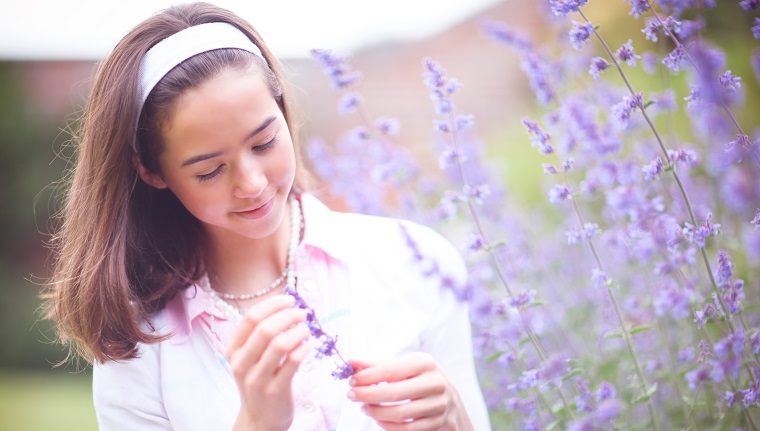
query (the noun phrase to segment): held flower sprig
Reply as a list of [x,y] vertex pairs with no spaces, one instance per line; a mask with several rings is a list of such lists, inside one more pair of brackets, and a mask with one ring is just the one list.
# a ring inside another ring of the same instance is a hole
[[285,293],[295,298],[295,307],[307,311],[307,318],[306,323],[312,336],[318,342],[316,358],[320,359],[324,357],[335,357],[338,361],[336,368],[331,375],[337,379],[342,380],[350,378],[355,372],[353,368],[340,354],[337,348],[337,336],[333,337],[324,332],[319,322],[313,309],[309,307],[305,301],[293,286],[289,284],[285,289]]

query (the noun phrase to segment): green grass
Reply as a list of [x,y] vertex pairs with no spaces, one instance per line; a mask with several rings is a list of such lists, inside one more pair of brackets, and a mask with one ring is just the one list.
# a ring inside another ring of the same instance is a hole
[[64,372],[20,371],[7,370],[0,370],[0,429],[10,431],[74,430],[81,431],[98,430],[92,401],[91,378],[90,374],[69,374]]

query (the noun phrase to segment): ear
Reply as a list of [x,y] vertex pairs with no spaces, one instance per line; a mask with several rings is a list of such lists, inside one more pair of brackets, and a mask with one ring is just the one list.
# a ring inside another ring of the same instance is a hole
[[153,172],[146,168],[140,161],[139,157],[137,153],[132,153],[132,161],[141,179],[147,184],[157,189],[164,189],[168,187],[168,186],[164,181],[159,174]]

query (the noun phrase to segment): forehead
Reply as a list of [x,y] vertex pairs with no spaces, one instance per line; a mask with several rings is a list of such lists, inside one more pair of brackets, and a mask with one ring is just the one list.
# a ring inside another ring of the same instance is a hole
[[211,144],[219,144],[241,139],[265,119],[271,116],[281,116],[278,104],[273,96],[265,76],[259,69],[250,68],[227,68],[195,87],[184,91],[173,105],[162,128],[162,136],[167,150],[179,143],[184,147],[199,141]]

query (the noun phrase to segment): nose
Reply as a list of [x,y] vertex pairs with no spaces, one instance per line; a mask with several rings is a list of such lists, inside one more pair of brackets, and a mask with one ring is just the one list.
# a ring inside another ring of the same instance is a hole
[[234,188],[233,193],[235,197],[242,198],[255,198],[259,197],[268,185],[268,181],[264,172],[259,164],[251,160],[243,160],[238,164],[234,178]]

